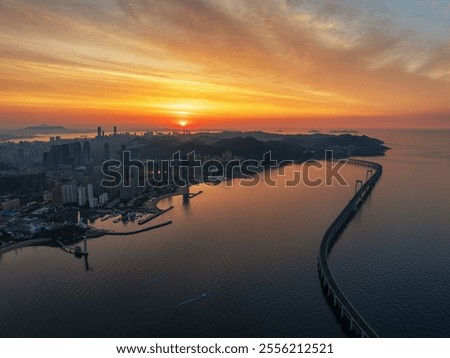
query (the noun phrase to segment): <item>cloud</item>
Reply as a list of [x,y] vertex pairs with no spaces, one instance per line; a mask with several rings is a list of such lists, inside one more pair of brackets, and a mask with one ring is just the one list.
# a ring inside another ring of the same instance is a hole
[[289,117],[315,115],[377,115],[405,113],[448,112],[448,95],[450,88],[450,42],[431,41],[417,29],[402,28],[396,22],[396,14],[384,4],[371,2],[327,1],[274,0],[270,1],[234,0],[100,1],[0,1],[0,68],[2,75],[0,110],[20,103],[25,107],[47,106],[111,110],[118,110],[134,114],[170,113],[171,103],[197,104],[198,112],[204,116],[252,117],[264,115]]

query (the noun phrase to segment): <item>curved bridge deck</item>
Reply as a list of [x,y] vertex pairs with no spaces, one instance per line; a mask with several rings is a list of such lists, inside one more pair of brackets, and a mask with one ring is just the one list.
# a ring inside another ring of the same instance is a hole
[[346,297],[333,277],[329,267],[328,258],[331,249],[345,227],[364,202],[366,198],[376,184],[382,173],[382,165],[372,162],[363,160],[349,159],[347,163],[351,164],[363,166],[368,168],[365,183],[360,182],[362,186],[356,191],[354,196],[333,222],[326,232],[322,240],[318,260],[319,274],[325,294],[332,299],[333,306],[340,310],[340,317],[349,321],[351,331],[360,336],[374,338],[379,337],[376,333],[364,319]]

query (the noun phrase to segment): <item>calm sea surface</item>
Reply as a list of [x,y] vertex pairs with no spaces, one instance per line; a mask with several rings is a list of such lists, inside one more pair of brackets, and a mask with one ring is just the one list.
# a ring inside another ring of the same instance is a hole
[[[353,195],[355,179],[365,177],[364,169],[348,165],[342,172],[350,187],[339,186],[310,188],[303,185],[286,189],[282,174],[271,173],[280,185],[271,188],[263,181],[251,188],[236,185],[194,186],[190,192],[204,191],[185,204],[181,197],[163,199],[158,205],[163,208],[173,204],[176,208],[150,223],[173,220],[173,224],[159,229],[131,236],[107,236],[89,241],[89,271],[85,270],[84,262],[55,248],[37,247],[25,248],[0,256],[0,337],[240,337],[321,337],[341,337],[345,334],[323,297],[317,271],[317,255],[321,239],[328,226]],[[385,131],[368,133],[384,140],[392,149],[385,158],[371,158],[384,166],[383,176],[369,199],[332,250],[331,267],[344,292],[381,336],[450,336],[450,202],[450,132]],[[95,226],[129,231],[138,225],[134,223],[125,224],[97,221]],[[300,166],[285,168],[288,178]]]
[[429,131],[374,132],[369,134],[383,139],[392,149],[386,157],[374,159],[384,166],[383,174],[372,195],[348,227],[332,252],[330,263],[336,279],[366,319],[381,336],[390,337],[450,337],[450,131]]

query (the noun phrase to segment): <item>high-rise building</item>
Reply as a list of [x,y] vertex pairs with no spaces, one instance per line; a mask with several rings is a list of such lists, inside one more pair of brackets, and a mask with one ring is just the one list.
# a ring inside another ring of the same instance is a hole
[[94,187],[92,183],[89,183],[87,186],[87,196],[88,200],[89,200],[94,198]]
[[102,166],[100,165],[94,165],[92,169],[92,173],[91,177],[94,188],[94,192],[95,192],[97,196],[104,192],[104,187],[100,184],[102,184],[102,180],[105,178],[103,173],[102,170]]
[[79,165],[81,161],[81,143],[77,142],[70,143],[51,145],[50,152],[43,152],[43,158],[44,166],[50,168],[58,169],[62,166],[68,166]]
[[57,183],[59,184],[56,184],[52,191],[52,204],[57,207],[59,207],[63,205],[62,188],[61,184]]
[[83,164],[86,164],[90,162],[91,161],[90,144],[88,141],[85,141],[83,144]]
[[113,130],[114,135],[117,135],[117,127],[115,126],[114,125]]
[[87,201],[87,192],[86,187],[82,186],[80,187],[78,187],[78,205],[81,207],[86,205]]
[[100,126],[97,128],[97,136],[100,137],[101,137],[102,133],[102,130]]
[[110,153],[110,147],[108,142],[106,142],[105,141],[102,155],[102,159],[105,160],[109,160],[111,156]]
[[70,144],[69,144],[65,143],[67,144],[62,144],[62,165],[66,166],[70,166],[73,164],[73,160],[71,156]]
[[72,160],[72,161],[75,166],[79,166],[81,163],[82,152],[81,143],[77,141],[78,142],[74,142],[70,143],[70,153]]
[[109,198],[108,192],[107,194],[106,192],[102,194],[98,197],[98,201],[99,205],[102,205],[108,202]]
[[89,204],[90,209],[91,208],[94,208],[98,206],[98,199],[96,198],[92,198],[88,200]]
[[77,187],[73,184],[65,184],[61,186],[62,194],[62,198],[63,204],[73,203],[77,203]]
[[56,168],[57,168],[62,164],[63,158],[62,151],[62,147],[59,145],[52,145],[50,150],[49,167]]

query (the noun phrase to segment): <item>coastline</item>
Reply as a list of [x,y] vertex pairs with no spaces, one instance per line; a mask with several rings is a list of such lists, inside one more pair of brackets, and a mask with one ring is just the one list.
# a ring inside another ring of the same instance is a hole
[[11,245],[0,249],[0,255],[18,249],[31,246],[37,244],[51,242],[51,239],[48,239],[42,238],[40,239],[36,239],[28,240],[14,244]]
[[150,199],[145,203],[145,207],[152,209],[165,210],[160,208],[157,205],[161,200],[166,198],[184,194],[181,192],[172,192],[174,193],[169,193]]
[[[176,191],[171,193],[167,193],[160,196],[151,198],[152,199],[147,200],[144,206],[149,209],[163,210],[167,210],[159,208],[157,204],[163,199],[171,197],[181,195],[188,194],[191,196],[189,197],[194,197],[203,192],[204,191],[200,191],[196,193],[189,193],[189,190],[192,185],[193,184],[189,184],[185,189],[187,189],[187,193],[183,192],[183,188],[179,187],[177,187]],[[203,181],[198,183],[199,184],[203,183]]]

